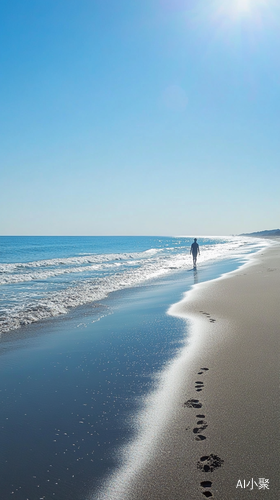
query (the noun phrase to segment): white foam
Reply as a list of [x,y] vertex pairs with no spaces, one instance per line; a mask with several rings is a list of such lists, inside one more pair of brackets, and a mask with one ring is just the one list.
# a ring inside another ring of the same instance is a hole
[[[184,247],[161,249],[151,249],[145,252],[114,254],[90,255],[72,258],[43,260],[26,263],[0,264],[0,283],[3,287],[4,299],[0,311],[0,333],[19,328],[23,325],[64,314],[72,308],[104,299],[109,293],[126,288],[137,286],[149,281],[174,272],[178,270],[186,270],[192,268],[192,260],[189,254],[189,246]],[[199,266],[212,260],[246,256],[249,250],[255,250],[268,244],[265,240],[235,237],[229,238],[227,243],[218,243],[214,245],[204,245],[201,249],[201,254],[199,258]]]

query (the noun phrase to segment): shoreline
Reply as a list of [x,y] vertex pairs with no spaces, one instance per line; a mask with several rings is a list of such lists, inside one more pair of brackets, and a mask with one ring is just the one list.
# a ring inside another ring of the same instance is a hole
[[174,387],[172,387],[170,373],[166,372],[166,381],[169,375],[169,415],[163,418],[164,408],[160,397],[164,395],[160,388],[149,407],[161,411],[162,426],[158,428],[154,446],[149,449],[141,466],[137,471],[137,453],[135,457],[136,468],[130,470],[129,478],[120,474],[107,492],[107,499],[154,500],[197,500],[210,497],[222,500],[246,499],[251,486],[255,494],[262,494],[258,487],[260,478],[268,480],[264,498],[275,500],[279,497],[278,463],[279,459],[279,436],[277,424],[279,416],[278,384],[279,380],[279,335],[280,313],[277,301],[280,279],[280,257],[279,240],[254,255],[236,271],[232,271],[214,280],[198,284],[188,292],[183,299],[169,308],[169,314],[185,318],[191,326],[190,339],[173,365],[177,378],[173,378]]
[[[185,441],[181,439],[180,410],[185,416],[186,410],[183,406],[186,391],[193,391],[192,380],[189,375],[195,359],[196,349],[189,353],[190,346],[184,320],[165,314],[171,304],[178,302],[185,292],[196,284],[203,286],[225,273],[244,266],[244,259],[234,258],[199,267],[196,272],[178,273],[172,277],[157,280],[153,285],[116,292],[105,302],[114,312],[93,323],[89,308],[79,309],[85,315],[83,319],[76,315],[41,323],[41,329],[36,324],[26,327],[24,336],[16,342],[2,344],[1,368],[2,410],[1,421],[4,446],[1,451],[4,464],[1,491],[5,497],[14,492],[15,500],[32,499],[40,492],[41,496],[59,495],[59,499],[83,500],[99,496],[101,485],[107,485],[113,471],[117,471],[117,477],[124,470],[120,458],[122,448],[126,454],[123,458],[130,469],[131,478],[143,477],[135,468],[135,464],[142,460],[143,475],[149,459],[157,463],[162,456],[171,464],[173,451],[186,456]],[[170,480],[178,484],[186,472],[179,469],[187,464],[177,459],[176,472],[170,467]],[[137,447],[138,429],[147,430],[145,446]],[[126,461],[130,445],[134,446],[134,463]],[[110,497],[106,494],[103,498],[116,500],[117,496],[114,491]],[[169,422],[170,442],[166,441],[166,429]],[[127,480],[120,485],[121,491],[127,491]],[[157,446],[150,445],[157,432]],[[253,254],[247,254],[246,261],[251,260]],[[162,484],[168,475],[163,471]],[[117,498],[126,499],[121,492]],[[129,500],[134,497],[128,493]]]
[[[152,287],[160,287],[167,283],[182,281],[186,280],[188,288],[190,286],[189,281],[193,278],[193,283],[204,282],[219,278],[213,278],[213,275],[219,274],[219,276],[224,273],[219,268],[238,268],[243,265],[244,258],[247,259],[249,254],[236,257],[230,257],[216,261],[205,262],[196,269],[190,268],[184,271],[180,270],[168,275],[148,280],[142,284],[121,289],[110,292],[106,297],[99,301],[94,301],[88,304],[83,304],[71,309],[65,314],[42,319],[29,324],[25,324],[18,328],[0,334],[0,357],[4,349],[5,354],[7,347],[12,350],[22,343],[31,338],[36,338],[45,336],[47,331],[60,330],[60,325],[65,326],[71,329],[73,323],[78,322],[77,327],[82,326],[87,326],[94,321],[99,321],[103,318],[114,313],[117,309],[117,304],[126,298],[136,293],[140,290],[148,290]],[[197,273],[203,274],[203,278]],[[232,272],[227,270],[226,273]]]
[[34,499],[38,496],[57,497],[61,500],[88,500],[109,475],[120,466],[120,449],[133,441],[137,432],[133,425],[135,416],[153,391],[163,370],[181,349],[185,338],[185,326],[183,320],[166,315],[166,310],[183,296],[184,292],[197,281],[209,280],[226,270],[235,268],[241,263],[236,259],[201,267],[195,278],[194,270],[160,280],[150,286],[136,288],[114,293],[105,303],[113,308],[113,314],[105,315],[100,322],[83,308],[83,320],[79,315],[44,322],[26,327],[19,339],[6,338],[7,342],[2,342],[0,375],[2,400],[0,419],[2,445],[1,452],[3,471],[1,482],[1,491],[4,498],[12,494],[15,500]]
[[[3,299],[0,311],[0,335],[19,330],[23,327],[75,313],[75,309],[82,307],[90,307],[104,301],[111,293],[148,284],[161,277],[170,276],[175,272],[186,271],[192,267],[189,251],[190,238],[176,241],[174,239],[162,240],[155,238],[146,241],[145,250],[139,244],[138,238],[133,238],[134,243],[124,243],[116,245],[113,240],[111,249],[99,243],[100,253],[88,254],[89,248],[78,238],[73,248],[62,241],[53,246],[52,237],[45,252],[42,248],[35,256],[32,247],[39,244],[31,239],[28,246],[22,245],[18,251],[12,247],[3,254],[0,265],[1,275],[0,283]],[[200,264],[222,259],[241,258],[247,253],[267,244],[264,240],[234,237],[218,237],[214,240],[203,238],[200,244],[204,249],[200,258]]]

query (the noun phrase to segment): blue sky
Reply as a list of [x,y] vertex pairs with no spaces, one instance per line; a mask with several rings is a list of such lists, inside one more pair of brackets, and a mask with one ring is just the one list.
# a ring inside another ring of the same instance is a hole
[[224,235],[279,227],[280,145],[280,6],[276,0],[70,0],[0,0],[0,98],[1,168],[0,235],[178,235],[187,234]]

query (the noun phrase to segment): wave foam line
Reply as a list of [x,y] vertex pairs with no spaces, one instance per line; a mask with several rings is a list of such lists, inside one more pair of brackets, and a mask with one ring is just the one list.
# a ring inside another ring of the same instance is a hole
[[[72,308],[106,298],[109,293],[131,287],[138,286],[146,281],[160,277],[178,270],[186,270],[191,268],[191,259],[188,253],[180,253],[173,255],[160,255],[155,258],[151,257],[142,261],[136,269],[124,270],[120,269],[121,272],[99,278],[95,277],[73,280],[63,291],[47,291],[41,299],[32,298],[32,291],[23,290],[21,294],[16,291],[12,307],[7,301],[7,306],[2,306],[0,321],[0,334],[34,322],[67,313]],[[213,260],[244,256],[252,248],[256,249],[267,245],[267,242],[255,242],[246,246],[241,241],[228,245],[220,244],[213,246],[209,245],[204,247],[200,260],[200,264]],[[124,261],[124,266],[128,265]]]
[[28,262],[24,263],[0,263],[0,272],[13,272],[18,269],[25,269],[43,267],[47,267],[68,266],[80,264],[102,264],[105,262],[111,261],[126,260],[138,258],[145,258],[147,255],[147,253],[154,254],[158,253],[161,249],[151,249],[144,252],[127,253],[119,254],[96,254],[79,257],[58,258]]

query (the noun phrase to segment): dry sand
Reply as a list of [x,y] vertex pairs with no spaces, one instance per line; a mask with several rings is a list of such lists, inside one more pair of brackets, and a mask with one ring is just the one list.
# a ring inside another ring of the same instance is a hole
[[[213,498],[221,500],[250,499],[278,500],[280,496],[279,473],[279,386],[280,360],[279,356],[280,338],[280,242],[275,242],[272,246],[258,253],[251,262],[238,270],[214,281],[196,285],[179,304],[172,306],[170,313],[184,317],[191,322],[192,335],[186,350],[186,361],[181,368],[181,385],[174,387],[176,398],[172,403],[174,412],[168,419],[159,439],[155,440],[153,451],[142,468],[127,485],[127,494],[122,497],[132,500],[197,500],[205,498]],[[268,480],[264,489],[260,489],[260,479]]]

